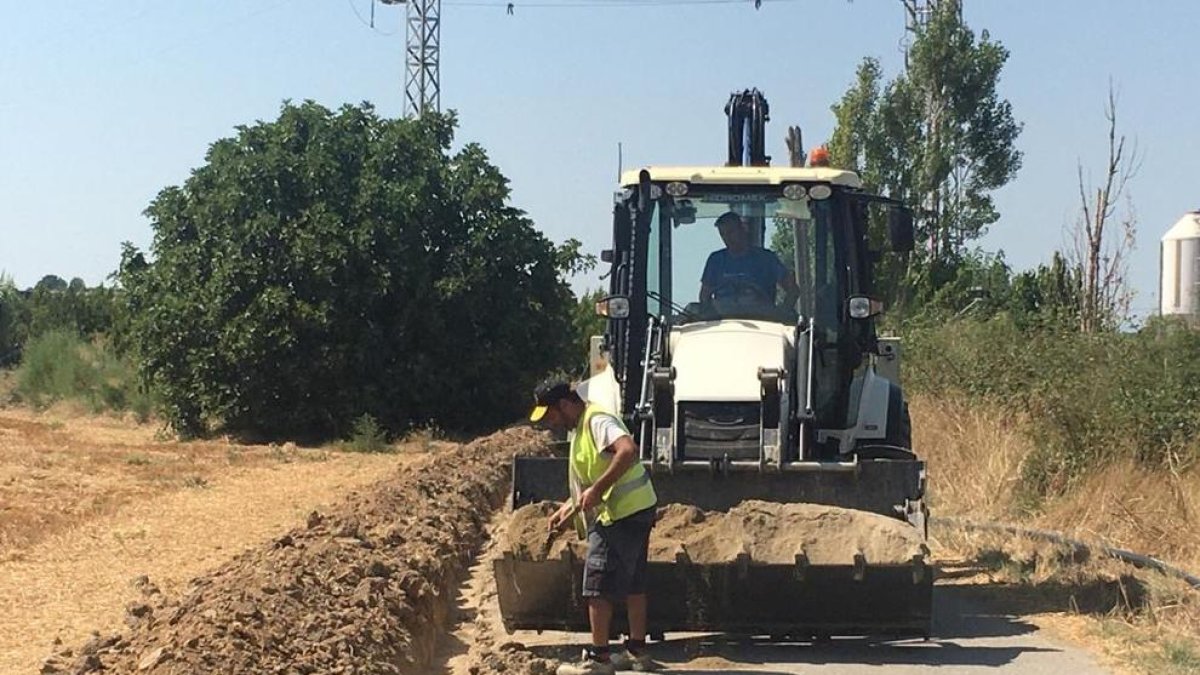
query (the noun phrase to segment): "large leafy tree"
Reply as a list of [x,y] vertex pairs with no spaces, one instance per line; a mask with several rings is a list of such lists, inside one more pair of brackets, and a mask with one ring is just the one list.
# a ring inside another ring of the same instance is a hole
[[536,230],[522,212],[508,205],[509,184],[476,144],[450,153],[454,122],[451,116],[428,116],[418,120],[383,119],[367,104],[332,110],[309,102],[284,105],[278,120],[239,127],[236,136],[217,141],[184,185],[163,189],[147,210],[155,231],[151,260],[127,244],[119,276],[129,300],[129,331],[144,373],[161,392],[169,421],[183,433],[199,433],[212,426],[269,436],[322,437],[345,433],[354,419],[368,413],[394,431],[419,422],[473,430],[509,421],[525,409],[528,390],[539,374],[563,362],[570,350],[572,295],[562,276],[574,259],[575,246],[556,247]]
[[838,122],[830,142],[832,164],[858,171],[870,187],[911,204],[916,208],[918,241],[924,244],[908,261],[883,265],[880,285],[893,291],[893,299],[903,299],[903,290],[913,288],[926,298],[958,275],[956,269],[974,240],[999,218],[990,193],[1011,181],[1020,167],[1022,155],[1015,145],[1022,126],[1014,117],[1010,103],[998,94],[998,83],[1009,52],[984,31],[978,36],[961,20],[960,0],[939,1],[927,23],[916,29],[904,72],[885,84],[879,62],[869,58],[861,63],[854,82],[833,109]]

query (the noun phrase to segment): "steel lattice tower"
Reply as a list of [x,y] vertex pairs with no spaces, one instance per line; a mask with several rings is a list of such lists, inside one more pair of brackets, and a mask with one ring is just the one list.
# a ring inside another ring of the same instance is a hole
[[440,112],[440,16],[441,0],[408,0],[406,21],[407,27],[406,53],[405,116],[419,117],[428,112]]

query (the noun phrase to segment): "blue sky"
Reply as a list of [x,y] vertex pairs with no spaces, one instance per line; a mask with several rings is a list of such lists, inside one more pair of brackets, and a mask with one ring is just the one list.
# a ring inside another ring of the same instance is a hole
[[[231,134],[235,125],[275,117],[283,99],[312,99],[329,106],[368,100],[386,114],[401,114],[403,77],[403,7],[376,6],[376,29],[359,21],[370,14],[369,0],[142,0],[42,3],[0,0],[0,269],[24,288],[48,273],[99,283],[116,267],[122,240],[147,248],[153,233],[141,212],[160,188],[184,181],[212,141]],[[750,3],[603,5],[603,0],[529,0],[507,17],[502,2],[445,0],[442,33],[442,104],[460,113],[459,141],[479,141],[513,182],[513,198],[554,241],[578,237],[592,253],[606,246],[619,142],[627,168],[641,164],[720,163],[725,151],[723,104],[730,91],[756,85],[771,102],[770,152],[782,160],[785,127],[800,124],[809,147],[827,138],[834,122],[829,107],[847,87],[862,56],[878,56],[890,76],[901,66],[905,16],[899,0],[767,0],[757,12]],[[1120,90],[1119,123],[1145,156],[1131,189],[1140,229],[1131,272],[1139,314],[1156,305],[1159,236],[1186,211],[1200,207],[1200,94],[1194,37],[1200,26],[1200,2],[1164,1],[1139,5],[1106,0],[1017,1],[966,0],[965,17],[974,30],[986,29],[1012,51],[1000,88],[1026,127],[1018,143],[1026,156],[1018,179],[996,194],[1002,217],[981,243],[1020,269],[1036,265],[1065,243],[1063,229],[1077,213],[1076,163],[1081,160],[1099,177],[1105,151],[1103,105],[1110,77]],[[580,288],[600,285],[593,275],[575,282]]]

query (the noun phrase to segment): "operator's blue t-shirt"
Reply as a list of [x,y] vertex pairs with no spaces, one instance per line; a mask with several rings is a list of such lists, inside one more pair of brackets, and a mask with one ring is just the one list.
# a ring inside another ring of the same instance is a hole
[[708,258],[701,279],[702,283],[712,288],[719,295],[732,291],[736,292],[737,282],[747,282],[761,289],[765,298],[774,303],[776,286],[789,272],[774,253],[764,248],[756,247],[749,249],[739,256],[733,256],[727,248],[713,252]]

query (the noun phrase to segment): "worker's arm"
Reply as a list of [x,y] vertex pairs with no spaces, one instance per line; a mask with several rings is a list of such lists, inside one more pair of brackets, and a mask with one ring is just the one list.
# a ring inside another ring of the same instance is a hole
[[777,284],[784,290],[784,295],[783,306],[790,310],[794,310],[796,301],[800,294],[800,290],[796,282],[793,270],[784,264],[775,252],[767,250],[770,253],[771,263],[774,266],[777,279]]
[[796,302],[800,294],[800,289],[792,274],[788,272],[778,281],[784,292],[784,306],[789,310],[794,310]]
[[701,284],[700,288],[699,301],[702,305],[707,304],[712,300],[719,278],[719,264],[717,260],[718,252],[714,252],[709,255],[706,261],[701,277]]
[[589,509],[594,508],[602,501],[602,497],[628,469],[638,461],[638,449],[631,436],[623,435],[618,438],[606,449],[606,453],[612,453],[612,458],[608,467],[595,483],[584,490],[580,496],[580,508]]

